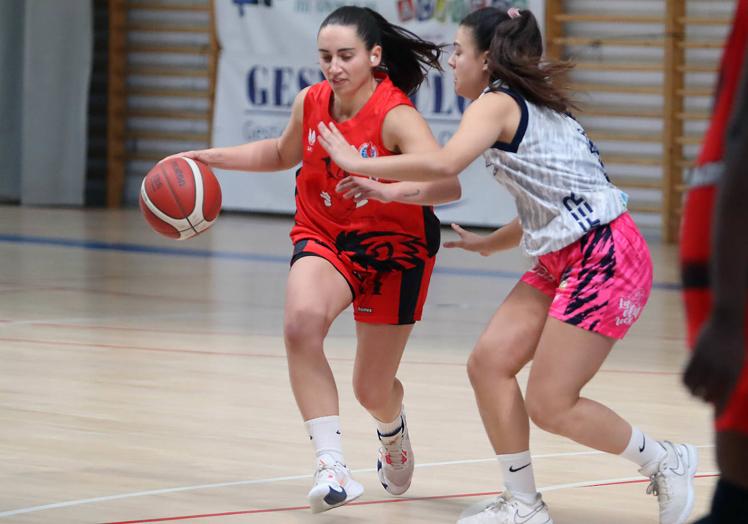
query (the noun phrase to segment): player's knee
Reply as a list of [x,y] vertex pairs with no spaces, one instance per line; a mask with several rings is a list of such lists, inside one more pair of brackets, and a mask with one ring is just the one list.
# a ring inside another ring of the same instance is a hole
[[563,435],[566,433],[565,428],[568,423],[570,411],[565,403],[559,401],[557,397],[549,392],[545,391],[534,391],[528,388],[525,400],[525,407],[528,415],[534,424],[545,431],[555,434]]
[[468,360],[467,369],[469,378],[474,387],[486,381],[493,381],[497,378],[512,378],[521,369],[525,362],[515,350],[512,341],[492,341],[486,338],[481,338],[476,344]]
[[322,342],[328,330],[329,324],[324,314],[311,311],[297,310],[299,311],[287,311],[284,323],[284,338],[286,345],[288,351],[301,351],[313,347],[321,347]]
[[387,406],[390,398],[391,389],[382,387],[382,385],[367,381],[361,378],[354,379],[353,387],[355,396],[362,407],[369,411],[377,411]]

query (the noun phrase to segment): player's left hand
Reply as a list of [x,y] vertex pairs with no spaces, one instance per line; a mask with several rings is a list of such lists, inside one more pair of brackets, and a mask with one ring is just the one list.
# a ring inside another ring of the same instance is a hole
[[706,401],[715,405],[717,413],[721,413],[726,405],[736,386],[744,364],[744,352],[743,327],[740,322],[735,323],[724,319],[721,315],[713,315],[702,329],[696,343],[693,354],[686,368],[683,379],[686,386],[692,394]]
[[384,202],[390,202],[394,199],[393,189],[396,184],[385,184],[365,177],[357,176],[347,176],[340,181],[336,187],[336,191],[341,194],[344,198],[348,199],[352,198],[356,202],[372,199]]
[[451,227],[459,236],[459,240],[447,241],[442,244],[446,248],[460,248],[469,251],[476,252],[483,256],[487,256],[491,255],[493,251],[487,246],[486,237],[467,231],[457,224],[453,223]]
[[332,121],[327,125],[323,122],[319,122],[318,126],[319,134],[319,141],[322,146],[327,152],[335,163],[342,169],[355,174],[357,162],[362,160],[356,148],[347,142],[345,138]]

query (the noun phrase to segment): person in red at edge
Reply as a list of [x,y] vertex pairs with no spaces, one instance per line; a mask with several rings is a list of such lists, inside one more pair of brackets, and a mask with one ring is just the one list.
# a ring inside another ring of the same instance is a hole
[[748,0],[739,0],[732,29],[722,60],[719,86],[711,122],[695,169],[690,174],[690,189],[686,197],[681,235],[681,260],[689,344],[694,350],[684,376],[684,382],[693,394],[715,405],[716,453],[721,476],[714,495],[710,514],[699,523],[748,523],[748,368],[745,364],[746,338],[746,288],[748,284],[748,207],[744,201],[748,191]]
[[252,171],[286,170],[302,162],[296,178],[296,214],[291,236],[294,246],[286,293],[284,331],[291,386],[316,452],[316,471],[309,499],[312,512],[326,511],[359,497],[364,488],[352,478],[342,452],[337,386],[322,347],[331,323],[352,303],[358,340],[352,381],[356,397],[375,419],[380,443],[377,461],[378,476],[385,490],[397,496],[409,489],[414,463],[403,407],[404,388],[395,375],[414,323],[420,319],[440,239],[440,225],[430,205],[460,198],[460,182],[394,183],[383,185],[379,200],[353,202],[335,193],[336,184],[348,174],[333,163],[317,140],[316,122],[333,120],[362,156],[385,156],[398,153],[434,151],[439,148],[429,128],[408,97],[424,80],[428,66],[438,68],[442,48],[390,23],[372,9],[344,6],[331,13],[322,23],[317,38],[319,61],[325,80],[301,91],[293,103],[290,121],[280,137],[236,146],[179,153],[218,168]]

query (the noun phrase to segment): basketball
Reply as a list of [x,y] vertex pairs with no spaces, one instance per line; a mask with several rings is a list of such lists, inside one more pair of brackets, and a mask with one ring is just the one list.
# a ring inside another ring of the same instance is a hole
[[142,182],[139,200],[140,207],[147,221],[154,231],[167,237],[182,240],[193,237],[209,228],[215,221],[220,211],[222,199],[220,186],[214,174],[207,165],[199,161],[184,157],[177,157],[160,162],[149,171]]

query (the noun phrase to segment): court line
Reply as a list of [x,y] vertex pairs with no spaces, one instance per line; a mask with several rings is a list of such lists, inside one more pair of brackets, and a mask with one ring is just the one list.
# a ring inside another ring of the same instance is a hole
[[[140,497],[228,487],[249,485],[268,484],[293,480],[311,479],[313,475],[299,475],[235,481],[158,489],[82,499],[41,505],[0,512],[0,518],[46,510],[63,508],[109,501]],[[461,465],[492,462],[496,461],[495,457],[480,459],[468,459],[418,464],[414,467],[420,469],[451,465]],[[531,455],[531,459],[560,458],[590,455],[605,455],[606,453],[600,451],[592,450],[588,451],[535,454]],[[350,470],[354,473],[366,473],[375,472],[377,468],[361,468]],[[694,446],[698,448],[714,448],[712,444]],[[400,499],[388,499],[392,500],[402,500]]]
[[[101,524],[140,524],[215,517],[258,514],[304,510],[309,509],[309,505],[303,506],[236,511],[228,512],[167,517],[148,519],[106,522]],[[650,482],[649,478],[633,477],[627,477],[616,479],[609,479],[553,485],[537,490],[542,493],[564,489],[579,488],[606,487],[629,484],[637,484]],[[488,492],[456,494],[419,497],[351,502],[345,506],[357,506],[439,500],[486,496],[495,496],[501,493],[500,491]],[[716,477],[720,475],[716,472],[709,472],[694,476],[699,479]]]
[[[288,264],[291,257],[256,253],[248,253],[190,248],[180,248],[119,242],[110,242],[37,236],[10,234],[0,234],[0,242],[6,243],[40,245],[103,251],[116,251],[143,254],[162,255],[244,261],[277,263]],[[455,276],[486,278],[519,279],[524,273],[519,272],[470,268],[449,267],[438,265],[434,269],[434,273]],[[679,283],[665,282],[654,282],[653,288],[662,290],[679,291],[681,287]]]
[[[243,358],[253,358],[286,359],[286,355],[282,353],[259,353],[195,350],[176,348],[168,348],[97,343],[82,341],[70,341],[35,339],[11,337],[0,337],[0,341],[52,346],[81,347],[124,350],[164,353],[189,354],[211,356],[223,356]],[[624,369],[611,369],[601,368],[598,373],[608,373],[638,375],[667,376],[680,375],[683,370],[667,371]],[[403,359],[400,364],[406,365],[457,366],[464,367],[467,362],[429,361],[423,361]],[[355,362],[355,357],[328,357],[327,360],[334,362]]]

